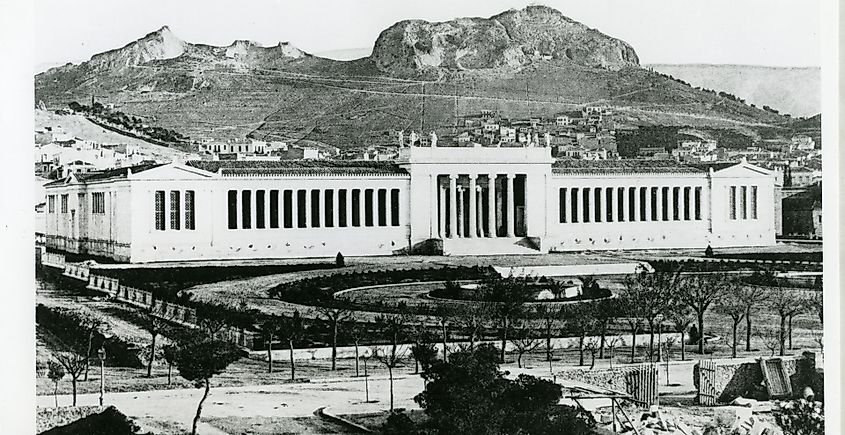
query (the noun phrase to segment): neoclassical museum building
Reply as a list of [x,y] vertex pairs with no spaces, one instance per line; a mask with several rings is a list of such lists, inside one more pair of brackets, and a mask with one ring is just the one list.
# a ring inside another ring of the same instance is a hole
[[682,164],[656,160],[555,161],[548,147],[475,147],[414,147],[400,149],[399,159],[391,162],[316,160],[286,161],[204,161],[138,166],[93,173],[75,174],[47,185],[46,245],[47,249],[129,262],[296,258],[334,256],[366,256],[414,253],[441,255],[524,254],[569,251],[763,246],[775,244],[775,174],[745,162],[733,163]]

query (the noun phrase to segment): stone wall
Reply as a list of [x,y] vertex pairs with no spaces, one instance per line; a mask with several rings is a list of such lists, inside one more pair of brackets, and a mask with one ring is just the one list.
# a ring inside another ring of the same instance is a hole
[[[759,361],[721,362],[717,364],[715,387],[719,402],[728,403],[739,396],[753,398],[754,389],[763,383],[763,376]],[[782,357],[783,365],[790,380],[793,393],[798,398],[805,386],[811,386],[819,399],[823,396],[823,376],[816,369],[816,354],[812,352],[805,352],[804,355]],[[694,384],[698,387],[699,379],[699,365],[696,364],[693,371]]]

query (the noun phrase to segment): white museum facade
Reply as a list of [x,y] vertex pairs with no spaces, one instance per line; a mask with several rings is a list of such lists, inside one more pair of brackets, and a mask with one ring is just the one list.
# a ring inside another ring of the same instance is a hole
[[72,174],[47,185],[46,246],[51,250],[134,263],[169,261],[299,258],[314,257],[392,255],[410,253],[456,255],[523,254],[571,251],[766,246],[775,244],[776,174],[745,162],[694,165],[652,160],[556,161],[547,147],[402,147],[398,161],[203,161],[139,166],[86,174]]

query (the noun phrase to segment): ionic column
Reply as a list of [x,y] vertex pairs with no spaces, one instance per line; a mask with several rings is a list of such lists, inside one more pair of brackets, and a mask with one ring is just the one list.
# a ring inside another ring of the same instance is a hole
[[507,237],[511,238],[515,237],[515,215],[514,192],[514,184],[515,174],[507,174],[507,202],[506,206],[507,226]]
[[683,213],[680,218],[683,220],[694,220],[694,216],[692,208],[692,204],[693,200],[694,192],[692,187],[685,187],[682,189],[682,193],[684,196],[684,208]]
[[457,235],[459,238],[466,237],[464,225],[465,225],[464,212],[465,214],[464,193],[464,189],[462,186],[457,188],[457,218],[458,222],[457,227]]
[[457,235],[457,174],[450,174],[449,177],[449,215],[449,238],[455,238]]
[[663,187],[657,187],[657,194],[656,198],[657,202],[657,216],[655,220],[662,221],[663,219],[663,215],[665,207],[665,203],[663,193]]
[[594,193],[595,189],[593,188],[584,188],[584,192],[586,192],[585,199],[584,204],[587,205],[587,214],[590,223],[596,223],[595,216],[595,197]]
[[[291,202],[290,206],[291,208],[292,223],[291,229],[298,228],[298,203],[297,205],[298,197],[297,190],[293,188],[291,198]],[[282,216],[282,226],[284,226],[284,216]],[[284,196],[281,200],[283,201]]]
[[439,213],[440,213],[438,196],[439,190],[437,182],[437,174],[430,174],[430,178],[429,182],[430,186],[430,200],[429,205],[430,217],[429,219],[431,231],[431,238],[441,237],[439,233]]
[[660,206],[658,205],[656,209],[658,216],[652,214],[653,207],[652,206],[652,201],[657,200],[659,205],[660,192],[660,188],[658,188],[656,198],[653,198],[651,194],[653,187],[647,187],[645,196],[646,200],[645,206],[646,210],[646,221],[656,221],[661,219],[659,216],[660,210]]
[[477,174],[469,174],[469,188],[467,194],[467,198],[469,213],[469,229],[467,237],[474,238],[477,236],[477,214],[476,191],[476,186]]
[[438,232],[440,238],[446,238],[446,218],[447,220],[446,211],[446,188],[438,183],[439,199],[439,209],[437,214],[437,218]]
[[484,226],[483,219],[483,195],[482,190],[479,186],[476,191],[475,202],[477,205],[477,222],[476,220],[477,228],[474,234],[479,237],[484,237],[484,233],[483,226]]
[[345,205],[346,215],[346,227],[352,227],[352,189],[346,189]]
[[487,237],[493,238],[497,237],[496,229],[496,185],[495,187],[496,178],[496,174],[488,174],[488,229]]

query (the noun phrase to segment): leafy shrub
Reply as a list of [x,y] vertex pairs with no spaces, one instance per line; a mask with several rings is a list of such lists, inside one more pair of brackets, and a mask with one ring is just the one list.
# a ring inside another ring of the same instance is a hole
[[778,424],[783,430],[786,435],[822,435],[825,433],[824,416],[824,407],[822,403],[817,401],[812,402],[801,399],[796,401],[781,403],[779,407],[775,412],[775,417]]

